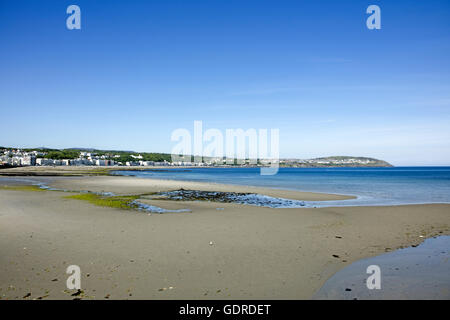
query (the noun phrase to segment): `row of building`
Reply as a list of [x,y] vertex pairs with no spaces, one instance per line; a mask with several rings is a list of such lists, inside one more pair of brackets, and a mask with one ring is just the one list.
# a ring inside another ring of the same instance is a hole
[[284,159],[280,160],[280,164],[288,165],[305,164],[309,164],[313,165],[317,164],[322,165],[367,165],[375,163],[375,159],[359,158],[352,158],[328,158],[306,159]]
[[[95,153],[87,152],[80,152],[79,157],[75,159],[53,159],[45,158],[46,153],[37,151],[25,152],[18,149],[16,150],[7,150],[0,154],[0,165],[19,166],[211,166],[224,165],[227,163],[225,159],[207,158],[202,162],[180,161],[175,161],[169,162],[165,160],[160,162],[154,161],[144,161],[142,155],[129,155],[134,160],[123,163],[118,161],[121,156],[119,155],[96,155]],[[241,165],[253,165],[257,162],[248,160],[246,160],[238,163]]]
[[[93,153],[85,152],[80,152],[79,158],[75,159],[63,159],[61,160],[44,158],[45,154],[37,151],[25,152],[18,149],[16,150],[7,150],[0,154],[0,165],[21,166],[115,166],[119,165],[132,166],[159,166],[194,165],[196,164],[184,162],[174,163],[166,161],[159,162],[153,161],[144,161],[142,155],[130,155],[135,160],[123,163],[111,159],[105,155],[97,156]],[[114,159],[120,158],[120,155],[115,155],[111,157]]]

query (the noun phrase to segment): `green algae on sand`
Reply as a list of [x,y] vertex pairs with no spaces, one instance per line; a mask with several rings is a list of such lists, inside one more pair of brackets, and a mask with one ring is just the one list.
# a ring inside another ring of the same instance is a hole
[[138,206],[133,202],[139,198],[139,195],[123,196],[105,196],[97,194],[91,193],[82,193],[84,194],[79,194],[63,197],[69,199],[73,199],[86,201],[95,205],[99,206],[123,209],[134,209]]
[[5,186],[0,186],[0,190],[22,191],[29,191],[42,192],[47,190],[43,189],[36,185],[13,185],[9,186],[3,185]]

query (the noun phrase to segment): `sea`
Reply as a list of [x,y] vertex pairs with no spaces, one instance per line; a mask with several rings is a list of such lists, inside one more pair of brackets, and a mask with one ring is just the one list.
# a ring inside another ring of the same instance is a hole
[[450,167],[396,167],[362,168],[280,168],[276,175],[260,175],[260,168],[232,167],[227,168],[183,168],[155,169],[139,171],[115,171],[114,174],[133,176],[149,179],[166,179],[188,181],[206,182],[263,187],[281,189],[347,195],[354,195],[356,199],[333,201],[306,201],[307,206],[321,207],[334,206],[368,206],[413,204],[450,203]]

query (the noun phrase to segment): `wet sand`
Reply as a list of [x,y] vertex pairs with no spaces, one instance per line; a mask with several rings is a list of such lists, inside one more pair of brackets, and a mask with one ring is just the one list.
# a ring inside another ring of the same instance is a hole
[[[341,270],[331,277],[315,295],[314,299],[352,300],[356,299],[361,300],[414,299],[450,300],[450,263],[449,258],[450,236],[440,236],[433,238],[429,238],[418,246],[410,247],[383,254],[378,256],[360,260]],[[380,267],[380,276],[379,289],[375,288],[368,290],[366,282],[368,277],[367,268],[373,265]]]
[[[276,209],[235,204],[191,201],[143,200],[149,204],[169,209],[188,209],[192,212],[155,214],[97,206],[84,201],[64,198],[71,193],[52,191],[34,191],[0,189],[0,298],[8,299],[75,299],[311,299],[327,279],[344,267],[355,261],[407,246],[419,244],[425,238],[450,233],[450,205],[442,204],[378,207],[355,207]],[[300,200],[333,200],[349,198],[344,196],[201,183],[104,176],[105,177],[57,178],[47,181],[51,186],[74,191],[86,190],[127,195],[179,189],[243,192],[257,192],[271,196]],[[80,265],[82,275],[81,282],[83,294],[72,296],[75,291],[66,289],[67,265]],[[8,183],[0,178],[0,185]]]

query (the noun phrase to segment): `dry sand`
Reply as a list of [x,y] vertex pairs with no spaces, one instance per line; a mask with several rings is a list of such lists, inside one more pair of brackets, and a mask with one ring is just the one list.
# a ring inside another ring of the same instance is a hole
[[[55,191],[34,192],[0,189],[0,298],[5,299],[20,299],[31,293],[26,299],[73,299],[74,290],[66,290],[66,267],[73,264],[80,266],[82,274],[81,285],[84,293],[78,297],[85,299],[238,299],[310,299],[329,277],[351,262],[398,248],[420,243],[425,238],[441,234],[450,234],[450,205],[439,204],[380,207],[358,207],[275,209],[224,203],[200,202],[148,201],[148,203],[170,209],[189,208],[193,212],[154,214],[96,206],[83,201],[63,198],[69,194]],[[189,182],[141,179],[130,177],[102,177],[62,178],[54,178],[51,186],[72,190],[108,191],[120,194],[144,193],[182,188],[187,189],[244,192],[258,192],[272,196],[302,200],[331,200],[347,198],[341,196]]]

